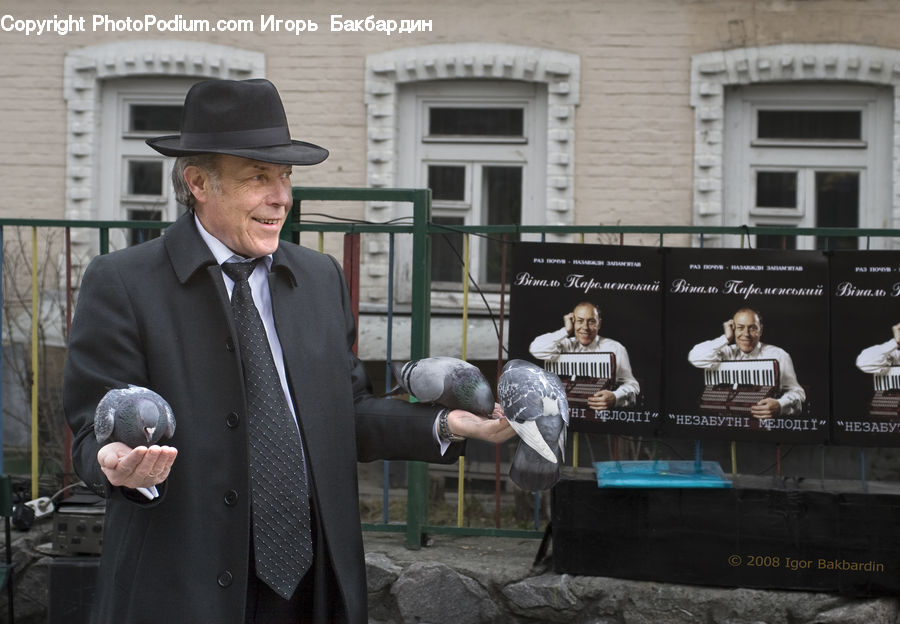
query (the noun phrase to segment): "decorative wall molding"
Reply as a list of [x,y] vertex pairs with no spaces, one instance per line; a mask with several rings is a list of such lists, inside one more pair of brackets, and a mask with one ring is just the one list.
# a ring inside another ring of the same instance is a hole
[[146,76],[244,79],[264,76],[266,59],[262,53],[226,46],[178,41],[148,40],[120,42],[87,47],[71,51],[65,56],[64,75],[64,95],[67,105],[67,154],[65,219],[96,219],[93,182],[94,167],[98,166],[99,142],[98,138],[101,80]]
[[[366,63],[366,77],[368,184],[374,187],[392,187],[396,176],[397,156],[396,150],[397,134],[398,84],[421,81],[471,79],[513,80],[546,83],[548,92],[547,119],[546,224],[572,224],[574,216],[574,110],[579,101],[580,59],[578,55],[542,48],[490,43],[463,43],[459,44],[442,44],[394,50],[368,56]],[[368,207],[368,218],[379,221],[389,217],[390,205],[373,204]]]
[[900,227],[900,114],[900,89],[900,50],[848,44],[787,44],[771,46],[742,48],[693,55],[691,70],[691,104],[695,112],[694,168],[693,189],[693,224],[703,226],[723,226],[723,175],[725,86],[804,81],[826,82],[835,81],[894,86],[894,112],[892,170],[893,186],[892,209],[893,227]]

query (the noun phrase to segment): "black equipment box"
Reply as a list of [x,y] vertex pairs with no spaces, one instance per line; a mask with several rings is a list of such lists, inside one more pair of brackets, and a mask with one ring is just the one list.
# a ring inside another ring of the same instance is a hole
[[99,566],[99,557],[55,557],[50,560],[49,570],[48,605],[48,624],[79,624],[88,622],[94,598]]
[[73,495],[61,502],[54,513],[53,522],[53,550],[68,555],[85,554],[100,554],[102,545],[102,536],[105,511],[105,502],[101,497],[88,493],[81,493]]
[[697,585],[834,592],[857,596],[898,595],[900,587],[900,494],[766,488],[691,489],[687,488],[599,488],[595,480],[561,480],[551,492],[554,572]]

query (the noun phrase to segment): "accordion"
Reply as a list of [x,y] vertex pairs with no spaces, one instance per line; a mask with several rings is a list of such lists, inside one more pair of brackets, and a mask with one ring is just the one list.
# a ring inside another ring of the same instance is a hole
[[887,372],[873,375],[874,383],[874,393],[868,407],[870,416],[877,418],[895,418],[900,416],[900,366],[890,366]]
[[600,390],[613,390],[616,386],[616,364],[615,355],[610,352],[596,352],[592,353],[561,354],[556,361],[546,360],[544,364],[545,369],[558,375],[565,387],[567,400],[571,408],[582,408],[590,411],[583,413],[594,413],[588,406],[587,399]]
[[777,398],[780,385],[779,363],[773,359],[758,360],[724,361],[714,368],[704,370],[704,379],[705,385],[700,398],[700,411],[704,413],[740,416],[749,416],[753,405],[765,398]]

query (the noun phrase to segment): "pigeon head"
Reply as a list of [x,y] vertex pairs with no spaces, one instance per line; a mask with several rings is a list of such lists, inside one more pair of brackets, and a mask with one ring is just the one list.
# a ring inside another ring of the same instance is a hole
[[153,402],[144,398],[137,399],[137,416],[139,427],[146,439],[148,446],[153,439],[157,428],[160,424],[161,414],[160,408]]

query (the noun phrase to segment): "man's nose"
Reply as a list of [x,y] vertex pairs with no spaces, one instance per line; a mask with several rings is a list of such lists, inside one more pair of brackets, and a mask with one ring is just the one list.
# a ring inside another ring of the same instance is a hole
[[289,206],[292,201],[292,195],[290,183],[285,183],[280,180],[273,181],[273,185],[269,195],[269,203],[284,206]]

